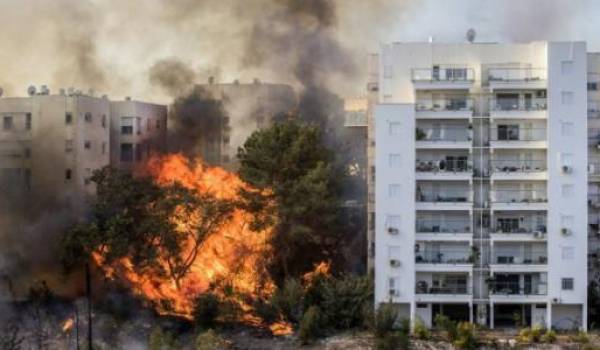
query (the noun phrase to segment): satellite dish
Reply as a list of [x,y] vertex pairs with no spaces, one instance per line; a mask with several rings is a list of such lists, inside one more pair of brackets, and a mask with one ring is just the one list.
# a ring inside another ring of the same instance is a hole
[[0,88],[0,98],[2,96],[4,91],[3,90],[1,86]]
[[467,31],[466,35],[466,39],[471,43],[473,43],[475,39],[476,35],[476,31],[472,28],[471,28]]
[[27,90],[28,95],[31,96],[35,95],[36,94],[36,90],[35,86],[29,86],[29,88]]

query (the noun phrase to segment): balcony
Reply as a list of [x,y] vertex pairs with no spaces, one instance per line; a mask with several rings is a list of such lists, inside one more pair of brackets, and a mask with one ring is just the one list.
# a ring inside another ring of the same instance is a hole
[[493,271],[544,271],[547,267],[547,253],[546,242],[542,243],[497,243],[492,245],[491,263],[490,265]]
[[423,149],[469,149],[472,144],[472,132],[466,124],[464,127],[458,126],[432,127],[416,127],[416,147]]
[[453,248],[446,248],[442,247],[438,250],[426,250],[422,252],[415,252],[415,256],[416,270],[421,271],[428,271],[432,272],[439,271],[457,271],[468,272],[472,269],[473,259],[471,256],[468,246],[463,249],[458,249],[454,246]]
[[[509,242],[532,241],[542,241],[546,239],[547,230],[546,225],[541,223],[533,217],[516,217],[496,218],[496,225],[492,227],[490,237],[492,242]],[[540,221],[546,222],[546,218]]]
[[465,97],[459,98],[448,98],[439,100],[427,99],[418,99],[415,104],[416,116],[417,119],[470,119],[473,112],[473,101]]
[[545,119],[547,116],[546,110],[547,110],[547,98],[521,98],[517,97],[511,98],[505,98],[497,97],[490,100],[490,117],[493,119]]
[[547,210],[547,197],[546,190],[517,190],[504,189],[500,190],[494,190],[490,191],[490,200],[492,204],[492,210],[536,210],[540,211]]
[[473,195],[472,191],[467,189],[455,190],[448,189],[443,191],[423,190],[417,188],[416,203],[416,210],[468,210],[472,209]]
[[547,85],[547,76],[546,69],[542,68],[490,68],[488,71],[488,81],[491,89],[545,89]]
[[596,100],[588,100],[587,105],[587,109],[588,119],[600,119],[600,101]]
[[547,284],[543,282],[503,282],[491,280],[489,282],[490,298],[495,302],[519,302],[517,301],[526,302],[545,302],[547,293]]
[[443,158],[439,160],[425,160],[417,159],[415,168],[417,180],[468,180],[472,178],[473,169],[472,162],[466,159]]
[[588,144],[591,148],[600,150],[600,129],[596,128],[589,128],[588,131]]
[[492,180],[547,180],[547,163],[545,159],[520,160],[506,159],[493,159],[490,161],[491,175]]
[[475,79],[474,69],[464,67],[444,68],[434,66],[433,68],[417,69],[412,69],[412,79],[415,89],[428,90],[444,90],[467,89],[471,88]]
[[472,241],[472,227],[471,220],[468,218],[421,219],[417,218],[416,223],[416,227],[417,239],[423,241],[434,241],[438,240],[449,241]]
[[469,285],[469,274],[443,274],[417,273],[416,277],[415,294],[417,302],[442,302],[451,300],[454,301],[466,301],[468,302],[471,297],[471,289]]
[[595,209],[596,210],[600,209],[600,193],[588,193],[587,198],[588,196],[588,205],[591,209]]
[[524,128],[517,125],[501,125],[491,128],[490,146],[493,148],[506,149],[547,149],[547,130],[545,127],[531,128]]

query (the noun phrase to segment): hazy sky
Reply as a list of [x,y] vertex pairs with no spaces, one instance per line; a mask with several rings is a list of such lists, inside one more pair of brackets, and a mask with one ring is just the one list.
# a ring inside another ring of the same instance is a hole
[[[258,24],[277,34],[290,29],[278,16],[283,2],[290,6],[293,0],[0,0],[0,84],[9,96],[23,96],[28,85],[48,84],[52,89],[74,86],[85,91],[90,87],[118,98],[128,95],[138,98],[166,102],[170,99],[164,92],[149,83],[149,70],[158,60],[175,58],[187,65],[196,73],[193,79],[204,82],[209,75],[218,75],[224,82],[237,78],[248,81],[255,77],[278,82],[296,83],[294,75],[280,60],[264,60],[249,66],[247,60],[249,37]],[[477,41],[584,40],[588,41],[590,50],[600,50],[600,1],[593,0],[365,0],[305,0],[297,7],[312,6],[332,17],[330,22],[317,24],[300,9],[300,24],[311,30],[326,30],[354,61],[358,69],[350,74],[347,70],[331,74],[335,90],[341,94],[358,94],[363,91],[362,70],[365,53],[376,50],[380,42],[399,41],[425,41],[431,35],[438,41],[461,42],[468,28],[473,27],[477,32]],[[294,47],[294,39],[273,55],[288,58],[288,49]]]

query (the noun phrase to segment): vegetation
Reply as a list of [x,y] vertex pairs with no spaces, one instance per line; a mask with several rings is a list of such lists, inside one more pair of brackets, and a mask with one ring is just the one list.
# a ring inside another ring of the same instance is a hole
[[316,338],[320,337],[323,333],[322,327],[324,322],[322,313],[318,306],[310,306],[304,314],[300,323],[299,332],[299,337],[303,345],[304,344],[308,344],[313,342]]
[[242,180],[252,185],[253,189],[242,189],[240,193],[244,209],[255,215],[250,226],[255,230],[273,226],[275,232],[270,242],[274,253],[269,269],[277,284],[281,286],[287,278],[298,278],[313,268],[318,262],[338,260],[341,254],[340,245],[341,230],[340,199],[341,190],[339,185],[341,172],[333,165],[333,155],[324,145],[321,133],[317,127],[302,125],[293,121],[278,123],[269,128],[256,131],[246,141],[243,147],[238,150],[238,158],[240,162],[239,174]]
[[227,348],[227,342],[221,337],[213,330],[209,329],[199,334],[196,340],[196,350],[221,350]]
[[442,314],[437,314],[434,319],[434,323],[435,327],[443,332],[445,337],[447,341],[452,342],[457,338],[457,334],[456,323],[448,318],[448,317]]
[[431,337],[431,333],[427,327],[421,320],[421,319],[417,318],[414,323],[413,328],[413,334],[417,339],[426,340],[430,339]]
[[[62,237],[61,246],[62,251],[61,258],[66,267],[71,267],[82,262],[86,262],[93,252],[100,252],[107,265],[125,256],[129,258],[135,270],[139,273],[149,272],[170,277],[178,286],[181,279],[187,274],[197,255],[206,237],[217,231],[219,227],[230,215],[233,208],[232,202],[219,199],[210,194],[202,194],[184,187],[177,183],[159,185],[150,178],[144,177],[135,177],[128,173],[108,167],[95,171],[91,179],[97,186],[97,197],[92,209],[92,218],[90,222],[73,227]],[[193,242],[190,250],[184,249],[189,242]],[[187,225],[178,225],[183,221]]]
[[181,346],[175,337],[171,332],[165,331],[159,327],[155,327],[152,331],[149,336],[148,343],[148,350],[178,350],[182,348]]
[[527,327],[520,330],[517,339],[519,342],[531,344],[532,343],[539,343],[542,339],[544,329],[541,325],[537,325],[531,328]]
[[290,278],[286,280],[283,286],[277,289],[272,298],[272,304],[287,321],[294,323],[299,322],[303,313],[303,306],[304,290],[299,280]]
[[570,336],[569,339],[573,342],[581,344],[586,344],[590,342],[589,338],[586,332],[580,331]]
[[542,335],[541,340],[542,342],[551,344],[556,342],[557,338],[556,332],[553,330],[549,329]]
[[392,304],[381,304],[376,311],[372,330],[375,337],[375,349],[379,350],[410,349],[410,343],[409,338],[410,326],[409,322],[406,320],[401,323],[400,327],[397,327],[398,312]]
[[472,323],[468,322],[459,322],[456,327],[456,339],[454,339],[452,343],[457,349],[461,349],[472,350],[477,349],[479,343],[476,330],[476,326]]
[[18,350],[22,348],[22,344],[24,339],[20,334],[20,329],[18,325],[14,323],[6,323],[0,330],[0,349],[7,350]]
[[216,324],[219,314],[220,304],[220,300],[218,296],[212,293],[206,293],[197,297],[195,301],[195,306],[193,316],[196,325],[202,329],[214,328]]

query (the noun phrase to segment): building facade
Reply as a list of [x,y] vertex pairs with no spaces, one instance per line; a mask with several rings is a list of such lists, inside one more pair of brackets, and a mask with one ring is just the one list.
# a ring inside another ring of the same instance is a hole
[[403,317],[418,318],[431,326],[437,313],[495,328],[523,324],[559,328],[587,328],[588,244],[588,56],[584,42],[533,42],[524,44],[467,43],[461,44],[424,43],[395,43],[383,46],[372,69],[376,77],[369,81],[371,107],[369,132],[372,148],[370,174],[374,199],[369,209],[374,231],[371,259],[375,274],[375,297],[377,303],[394,303]]

